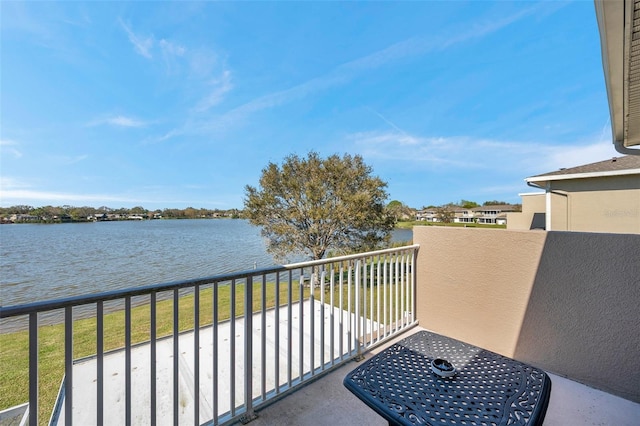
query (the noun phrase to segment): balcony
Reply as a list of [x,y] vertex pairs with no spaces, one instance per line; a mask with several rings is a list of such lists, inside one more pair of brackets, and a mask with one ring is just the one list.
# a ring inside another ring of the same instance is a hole
[[[65,366],[56,385],[62,383],[52,424],[231,424],[252,419],[252,424],[386,424],[383,420],[342,387],[342,378],[356,365],[354,360],[370,356],[392,342],[422,327],[540,367],[551,375],[553,387],[545,424],[636,424],[640,414],[640,339],[639,335],[640,267],[635,257],[640,235],[512,231],[463,228],[415,227],[415,246],[197,280],[25,307],[2,307],[1,317],[28,313],[31,342],[37,342],[38,312],[62,308],[65,321]],[[52,410],[42,401],[37,352],[30,352],[29,392],[31,415],[30,424],[46,423]],[[124,305],[124,348],[105,350],[105,318],[121,304],[112,306],[114,299]],[[80,359],[74,355],[74,329],[84,317],[95,321],[95,354]],[[147,309],[149,337],[140,343],[134,335],[136,309]],[[219,303],[225,290],[235,302],[223,308]],[[193,310],[185,325],[181,307],[184,302]],[[164,335],[160,323],[169,316],[171,331]],[[159,314],[162,302],[172,305],[167,314]]]

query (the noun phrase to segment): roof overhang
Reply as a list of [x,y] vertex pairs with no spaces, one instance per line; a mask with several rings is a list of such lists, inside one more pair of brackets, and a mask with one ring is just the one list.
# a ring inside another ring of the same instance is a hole
[[610,110],[613,142],[617,150],[622,153],[640,155],[640,149],[630,149],[630,147],[640,145],[640,0],[594,0],[600,35],[603,66]]
[[[544,189],[552,181],[569,180],[617,176],[634,175],[640,175],[640,169],[627,169],[625,170],[608,171],[598,172],[578,173],[544,176],[537,176],[526,178],[525,181],[528,186]],[[632,149],[634,151],[640,153],[640,150]]]

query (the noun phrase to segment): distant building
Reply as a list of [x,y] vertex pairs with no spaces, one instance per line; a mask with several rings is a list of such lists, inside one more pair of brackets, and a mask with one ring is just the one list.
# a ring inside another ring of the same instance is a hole
[[620,157],[580,166],[534,176],[525,179],[528,185],[542,189],[545,192],[522,194],[522,213],[508,213],[508,229],[541,229],[559,231],[622,233],[640,234],[640,156],[633,155]]
[[[452,220],[453,223],[503,225],[507,224],[507,213],[517,211],[520,206],[510,205],[489,205],[471,208],[465,208],[457,206],[446,207],[454,212]],[[416,214],[416,220],[430,222],[441,222],[437,208],[419,210]]]
[[10,221],[15,223],[32,222],[37,222],[41,220],[42,219],[38,216],[26,214],[14,214],[8,218]]

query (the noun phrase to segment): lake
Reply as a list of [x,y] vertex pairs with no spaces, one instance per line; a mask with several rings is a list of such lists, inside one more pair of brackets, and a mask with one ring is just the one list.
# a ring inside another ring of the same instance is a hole
[[[158,220],[57,224],[20,224],[0,226],[0,305],[7,306],[160,283],[215,275],[271,266],[277,264],[268,252],[258,229],[244,220],[213,219],[209,220]],[[393,235],[393,241],[411,241],[412,229],[396,229]]]

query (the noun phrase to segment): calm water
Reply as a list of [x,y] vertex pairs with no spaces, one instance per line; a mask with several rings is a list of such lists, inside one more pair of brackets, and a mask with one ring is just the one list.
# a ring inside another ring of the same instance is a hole
[[[0,225],[0,305],[7,306],[158,283],[201,277],[270,266],[277,264],[268,253],[259,229],[242,220],[156,220],[152,221],[135,221],[45,225],[37,224]],[[408,241],[412,239],[412,230],[395,230],[393,241]]]

